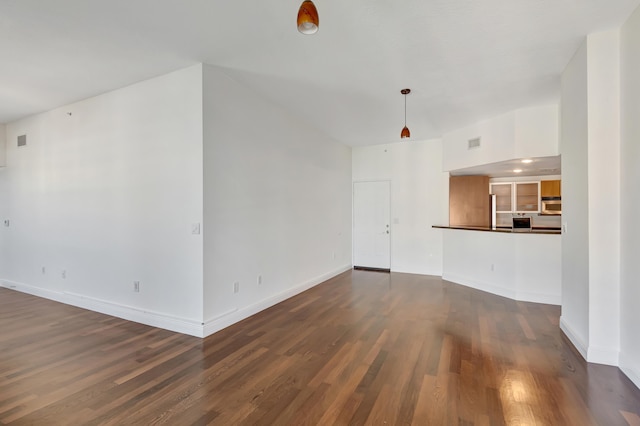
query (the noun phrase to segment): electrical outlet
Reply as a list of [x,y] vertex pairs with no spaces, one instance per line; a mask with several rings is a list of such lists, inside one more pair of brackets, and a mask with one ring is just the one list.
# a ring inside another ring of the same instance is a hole
[[262,284],[262,277],[263,276],[259,275],[257,277],[257,284],[260,285]]
[[235,282],[233,287],[234,293],[239,293],[239,282]]
[[62,279],[66,279],[67,276],[66,271],[67,270],[62,270],[61,275]]
[[133,291],[136,292],[140,292],[140,281],[133,281]]

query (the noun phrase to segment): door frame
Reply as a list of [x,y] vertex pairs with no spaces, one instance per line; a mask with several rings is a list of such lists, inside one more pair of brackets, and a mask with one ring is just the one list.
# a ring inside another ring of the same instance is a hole
[[[354,197],[355,189],[355,184],[360,183],[370,183],[387,182],[389,185],[389,229],[390,233],[389,242],[389,272],[392,271],[393,262],[392,243],[391,238],[393,234],[392,220],[392,205],[391,201],[392,197],[392,179],[362,179],[352,181],[352,224],[351,228],[352,240],[352,268],[354,268],[355,252],[355,201]],[[374,268],[367,268],[367,270],[377,270]],[[380,269],[380,271],[386,271],[386,269]]]

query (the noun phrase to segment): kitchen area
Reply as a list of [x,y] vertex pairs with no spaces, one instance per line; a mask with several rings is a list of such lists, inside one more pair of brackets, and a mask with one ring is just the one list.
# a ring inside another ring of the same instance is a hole
[[558,145],[557,108],[550,106],[518,110],[445,135],[443,159],[444,171],[449,172],[449,224],[433,224],[433,228],[442,229],[443,251],[443,279],[516,300],[560,305],[561,301],[562,177]]
[[[497,165],[491,164],[483,168],[485,175],[469,175],[463,170],[450,173],[449,184],[449,222],[448,227],[455,228],[481,229],[499,232],[561,232],[562,220],[561,178],[559,174],[549,175],[522,176],[523,170],[519,168],[504,172],[494,172],[505,168],[503,163]],[[559,163],[559,159],[526,159],[517,161],[532,165],[540,161],[547,164],[551,161]],[[539,173],[540,169],[530,166],[530,173]],[[559,171],[559,164],[557,168],[544,168],[543,170]],[[514,163],[510,160],[508,166]]]

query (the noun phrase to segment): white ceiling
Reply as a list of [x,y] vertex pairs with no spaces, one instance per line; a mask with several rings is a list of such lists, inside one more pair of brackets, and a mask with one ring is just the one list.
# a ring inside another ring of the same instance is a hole
[[403,100],[400,90],[406,87],[413,89],[407,100],[407,121],[414,140],[439,137],[442,133],[515,108],[558,101],[559,76],[586,34],[619,26],[639,4],[640,0],[400,0],[315,0],[320,16],[320,31],[312,37],[297,33],[295,20],[300,0],[273,1],[169,0],[0,0],[0,122],[8,122],[200,62],[220,66],[231,76],[337,140],[352,146],[396,142],[403,126]]
[[[451,171],[450,174],[454,176],[473,175],[485,175],[493,178],[504,177],[542,176],[557,175],[561,175],[561,156],[550,156],[525,159],[532,161],[528,163],[523,163],[521,159],[515,159],[494,163],[477,166]],[[520,172],[514,172],[514,170],[520,170]]]

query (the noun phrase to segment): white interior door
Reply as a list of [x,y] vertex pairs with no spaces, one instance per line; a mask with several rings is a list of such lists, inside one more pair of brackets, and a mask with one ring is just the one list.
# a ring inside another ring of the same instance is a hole
[[390,182],[385,181],[377,182],[355,182],[353,189],[354,221],[354,266],[381,269],[390,269]]

